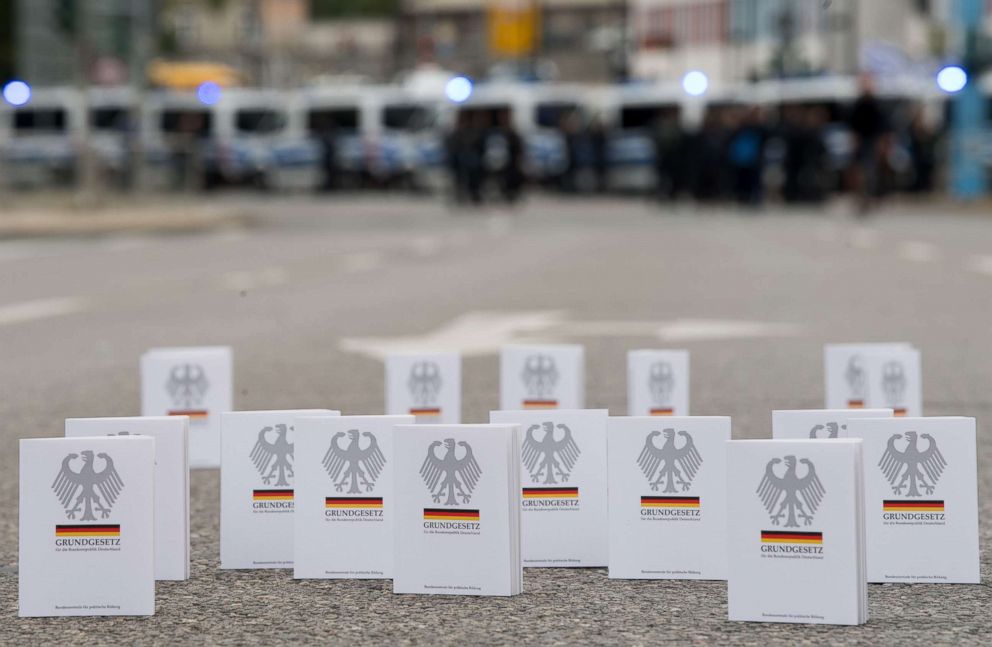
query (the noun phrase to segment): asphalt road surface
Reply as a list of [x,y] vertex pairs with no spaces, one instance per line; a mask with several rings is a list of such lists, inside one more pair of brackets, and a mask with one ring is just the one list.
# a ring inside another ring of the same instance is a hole
[[[772,210],[762,215],[662,210],[637,200],[531,200],[523,209],[458,214],[430,198],[394,197],[337,200],[222,198],[257,217],[255,227],[185,236],[115,236],[92,239],[0,242],[0,499],[8,504],[0,520],[0,644],[147,643],[275,644],[294,641],[348,643],[728,643],[989,644],[992,633],[989,538],[992,532],[992,446],[986,421],[992,418],[992,220],[975,214],[948,215],[944,206],[906,205],[859,223],[838,214]],[[692,352],[692,413],[731,415],[735,438],[769,437],[771,409],[822,407],[822,344],[845,341],[909,341],[923,352],[925,413],[978,417],[983,585],[870,585],[870,623],[853,628],[728,623],[724,582],[608,581],[605,570],[527,570],[523,595],[511,599],[393,596],[388,581],[294,581],[288,571],[219,571],[218,566],[218,472],[197,470],[192,477],[192,579],[157,584],[157,615],[144,619],[108,618],[17,619],[17,438],[61,435],[64,417],[139,414],[138,356],[152,346],[230,344],[235,352],[236,407],[243,409],[329,407],[351,414],[382,412],[383,368],[376,355],[404,345],[453,346],[464,351],[464,419],[483,422],[497,405],[498,345],[523,340],[570,341],[587,345],[587,405],[625,413],[625,352],[636,347],[686,347]]]

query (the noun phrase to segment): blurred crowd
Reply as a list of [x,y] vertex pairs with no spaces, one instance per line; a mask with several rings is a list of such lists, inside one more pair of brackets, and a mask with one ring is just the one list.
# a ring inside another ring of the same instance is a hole
[[[734,202],[754,208],[768,201],[817,204],[839,193],[851,193],[863,212],[885,196],[900,192],[930,193],[935,187],[943,133],[929,124],[920,105],[889,105],[875,95],[870,79],[863,79],[857,100],[846,103],[813,102],[777,106],[773,109],[750,105],[709,105],[698,127],[685,128],[678,112],[659,108],[637,133],[608,129],[598,117],[585,120],[577,110],[563,113],[558,122],[563,158],[551,172],[536,175],[528,165],[524,139],[504,113],[462,112],[446,138],[445,149],[455,201],[478,204],[487,199],[517,201],[529,177],[531,183],[567,193],[607,192],[631,185],[621,176],[649,169],[650,181],[643,189],[664,201],[690,199],[702,203]],[[638,137],[648,144],[647,153],[633,161],[625,152]]]

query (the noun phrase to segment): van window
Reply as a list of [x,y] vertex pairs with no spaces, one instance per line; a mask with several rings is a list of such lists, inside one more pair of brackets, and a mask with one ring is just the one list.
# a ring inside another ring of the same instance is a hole
[[433,119],[432,113],[427,107],[418,105],[397,105],[385,106],[382,117],[382,124],[385,128],[390,129],[409,131],[416,131],[425,129],[432,125]]
[[679,113],[679,107],[668,105],[644,105],[642,106],[633,106],[623,107],[620,112],[620,129],[642,129],[653,128],[658,120],[670,117],[677,117]]
[[94,130],[101,131],[123,131],[127,129],[129,117],[126,107],[116,106],[114,107],[106,107],[94,108],[91,112],[91,126]]
[[237,131],[256,134],[269,134],[281,131],[286,126],[286,114],[280,111],[268,109],[243,109],[236,112],[235,120]]
[[310,110],[307,115],[307,125],[309,131],[319,133],[331,131],[356,131],[359,127],[359,111],[355,108],[324,108]]
[[162,112],[160,120],[160,128],[164,133],[173,134],[193,134],[201,138],[209,136],[212,128],[212,113],[206,110],[188,109],[167,109]]
[[580,106],[573,102],[546,102],[538,103],[535,107],[534,121],[539,127],[550,128],[557,128],[561,126],[563,118],[567,115],[578,110]]
[[21,108],[14,111],[14,120],[13,127],[16,132],[25,134],[38,133],[60,133],[66,131],[66,111],[61,108]]

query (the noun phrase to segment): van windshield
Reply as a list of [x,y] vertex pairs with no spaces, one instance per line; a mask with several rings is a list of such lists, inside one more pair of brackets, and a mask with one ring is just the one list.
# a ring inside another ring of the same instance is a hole
[[128,113],[127,109],[121,106],[115,106],[111,107],[106,107],[94,108],[91,112],[91,127],[97,131],[123,131],[127,129],[128,121]]
[[22,108],[14,111],[13,126],[15,131],[22,134],[45,133],[61,133],[66,131],[66,111],[61,108]]
[[310,110],[307,115],[307,124],[309,132],[324,133],[340,131],[357,131],[359,127],[359,112],[357,108],[324,108]]
[[385,106],[382,117],[382,125],[388,129],[408,131],[417,131],[425,129],[431,126],[433,122],[433,114],[426,106],[410,104],[406,105],[400,104]]
[[280,131],[286,126],[286,114],[280,111],[268,109],[243,109],[237,111],[235,118],[237,131],[255,134],[272,134]]
[[160,123],[161,130],[168,134],[190,134],[200,137],[207,137],[210,133],[212,126],[212,115],[209,111],[193,109],[167,109],[162,112]]

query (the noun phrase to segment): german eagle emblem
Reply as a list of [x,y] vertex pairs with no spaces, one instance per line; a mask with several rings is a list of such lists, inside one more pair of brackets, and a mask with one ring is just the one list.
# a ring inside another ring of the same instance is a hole
[[553,356],[541,354],[529,355],[525,360],[521,376],[529,397],[540,398],[548,397],[553,394],[559,379],[559,373]]
[[[68,519],[76,519],[77,514],[82,513],[80,521],[95,521],[94,509],[103,519],[109,517],[112,507],[123,488],[124,484],[114,465],[112,458],[107,453],[100,453],[95,455],[105,463],[100,471],[96,471],[94,452],[86,449],[79,454],[71,453],[63,459],[60,470],[51,487],[65,510]],[[72,469],[72,462],[82,456],[82,464],[77,472]]]
[[[889,438],[886,449],[879,463],[879,467],[890,484],[895,494],[904,494],[910,497],[918,497],[924,494],[932,494],[936,484],[947,464],[932,436],[926,433],[919,435],[914,431],[907,431],[905,435],[906,442],[904,450],[896,449],[896,443],[903,434],[894,434]],[[918,446],[918,437],[928,441],[928,447],[921,452]]]
[[[433,501],[447,505],[458,505],[460,496],[462,503],[468,503],[481,475],[481,469],[475,458],[470,445],[466,442],[449,438],[442,441],[434,441],[429,445],[426,457],[419,472],[432,495]],[[456,457],[456,446],[463,447],[464,453],[461,458]],[[445,449],[444,455],[439,457],[436,451],[442,444]]]
[[[562,432],[561,438],[555,439],[556,425],[551,421],[533,425],[528,429],[523,443],[521,455],[523,464],[530,473],[533,481],[540,482],[543,477],[544,484],[556,484],[556,476],[566,483],[580,453],[579,447],[573,439],[571,430],[565,424],[558,424],[556,428]],[[539,441],[533,433],[543,428],[543,435]]]
[[[386,461],[375,436],[369,432],[360,433],[356,428],[346,432],[338,432],[332,437],[330,446],[323,458],[323,466],[334,483],[336,490],[340,492],[347,487],[350,494],[373,490],[375,482],[385,466]],[[346,447],[341,446],[340,439],[347,435],[349,441]],[[360,447],[362,435],[369,441],[365,448]]]
[[420,406],[428,406],[434,404],[442,385],[441,372],[437,363],[432,361],[420,361],[412,364],[407,384],[412,399]]
[[809,436],[810,439],[826,438],[833,439],[838,438],[840,430],[846,430],[847,425],[840,425],[836,422],[828,422],[824,424],[817,424],[810,429]]
[[800,527],[797,518],[802,520],[805,525],[810,525],[825,493],[824,488],[816,473],[813,463],[805,458],[799,460],[806,468],[806,475],[800,478],[797,472],[797,460],[795,456],[789,455],[784,457],[785,471],[783,476],[776,475],[776,468],[784,459],[774,458],[768,462],[764,475],[757,490],[757,494],[768,512],[772,523],[779,526],[784,519],[784,527]]
[[[702,463],[702,458],[689,433],[669,428],[661,432],[652,430],[646,438],[645,444],[638,458],[638,463],[649,482],[652,490],[657,491],[661,487],[666,494],[689,490],[691,483]],[[655,438],[662,435],[666,438],[661,448],[656,445]],[[681,447],[676,446],[676,434],[684,440]]]
[[168,380],[166,384],[166,390],[175,406],[188,407],[198,406],[209,387],[209,383],[204,370],[200,365],[187,363],[174,366],[170,371]]
[[[276,486],[290,486],[287,477],[294,476],[293,469],[294,445],[287,440],[287,432],[293,428],[283,424],[278,424],[274,427],[266,426],[259,432],[257,441],[252,450],[250,457],[265,484],[270,484],[274,478]],[[276,434],[275,440],[269,441],[268,436],[274,430]]]

